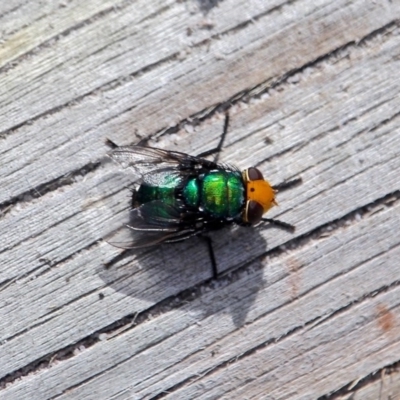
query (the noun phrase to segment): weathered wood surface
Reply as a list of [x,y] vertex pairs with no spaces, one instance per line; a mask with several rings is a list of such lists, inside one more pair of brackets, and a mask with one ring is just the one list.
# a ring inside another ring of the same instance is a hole
[[[400,323],[400,201],[400,1],[338,1],[186,0],[51,2],[12,0],[0,3],[0,212],[0,399],[349,399],[399,399]],[[226,275],[212,282],[210,263],[204,243],[196,238],[179,244],[129,253],[126,257],[102,240],[126,215],[130,176],[111,163],[101,163],[106,153],[105,137],[123,145],[150,137],[149,144],[196,154],[217,144],[223,123],[222,109],[228,109],[231,117],[230,129],[221,159],[244,167],[256,164],[273,184],[301,176],[303,183],[278,195],[280,206],[269,213],[298,226],[295,235],[274,228],[228,232],[213,236],[219,270]]]

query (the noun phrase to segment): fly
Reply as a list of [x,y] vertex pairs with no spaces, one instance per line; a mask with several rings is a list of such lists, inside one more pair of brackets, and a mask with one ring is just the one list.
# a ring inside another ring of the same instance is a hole
[[[141,178],[141,184],[132,190],[131,206],[129,221],[122,229],[122,238],[110,243],[117,247],[127,249],[141,248],[161,244],[181,241],[197,235],[203,236],[207,242],[213,268],[213,276],[217,277],[217,268],[211,240],[206,233],[234,224],[242,226],[254,226],[264,222],[270,223],[294,232],[294,226],[278,220],[262,217],[266,212],[277,203],[275,197],[278,188],[265,180],[260,170],[254,167],[240,171],[237,167],[217,162],[228,128],[230,115],[226,114],[223,133],[217,147],[195,156],[176,151],[170,151],[141,145],[125,146],[120,147],[107,139],[107,144],[114,149],[109,156],[125,167],[132,168]],[[216,154],[213,161],[203,158],[212,154]]]

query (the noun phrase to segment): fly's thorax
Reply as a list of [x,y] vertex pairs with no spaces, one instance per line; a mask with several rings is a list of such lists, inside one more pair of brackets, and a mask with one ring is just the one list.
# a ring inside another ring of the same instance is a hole
[[243,180],[240,172],[227,170],[215,170],[198,176],[189,178],[183,188],[182,192],[184,201],[188,206],[197,208],[212,218],[216,218],[231,219],[236,217],[241,214],[244,206],[244,194],[245,190]]
[[268,181],[264,180],[262,173],[257,168],[251,167],[245,170],[244,170],[242,174],[246,190],[246,204],[242,218],[245,223],[256,224],[261,220],[263,214],[267,212],[272,206],[277,205],[275,198],[275,191]]

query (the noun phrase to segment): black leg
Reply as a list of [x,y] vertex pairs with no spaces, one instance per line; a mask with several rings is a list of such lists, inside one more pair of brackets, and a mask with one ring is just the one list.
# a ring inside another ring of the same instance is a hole
[[208,249],[212,266],[213,278],[213,279],[217,279],[218,275],[218,273],[215,256],[214,251],[212,245],[212,241],[210,237],[205,235],[200,235],[199,237],[203,239],[207,244]]
[[294,233],[295,231],[295,226],[285,222],[275,219],[266,218],[262,218],[263,223],[264,222],[267,222],[278,227],[287,231],[291,233]]
[[197,156],[200,157],[205,157],[212,154],[217,153],[214,158],[214,160],[215,164],[218,160],[220,151],[221,151],[226,135],[228,130],[229,120],[229,114],[227,111],[225,114],[225,118],[223,132],[219,143],[217,147],[201,153]]
[[283,182],[279,184],[273,186],[273,190],[274,189],[277,191],[282,191],[290,189],[301,184],[302,183],[302,179],[300,178],[296,178],[294,179],[289,181]]
[[120,147],[111,140],[107,138],[105,140],[105,144],[112,149],[113,149]]
[[[267,218],[262,218],[262,222],[267,222],[278,227],[291,233],[295,233],[295,226],[293,225],[279,220]],[[301,178],[296,178],[289,181],[283,182],[277,185],[274,185],[273,188],[276,191],[282,191],[290,189],[303,183]]]

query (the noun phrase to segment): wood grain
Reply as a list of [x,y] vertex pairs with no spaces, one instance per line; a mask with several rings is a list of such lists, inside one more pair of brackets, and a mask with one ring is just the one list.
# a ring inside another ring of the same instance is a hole
[[[400,78],[399,1],[270,1],[252,0],[194,1],[68,1],[48,2],[12,0],[0,5],[0,320],[0,399],[262,399],[400,399],[398,379],[400,316],[400,276],[398,227],[400,220]],[[273,184],[301,177],[302,183],[278,194],[279,205],[268,215],[297,225],[295,235],[270,226],[256,229],[242,228],[211,235],[221,277],[214,282],[206,245],[199,239],[122,254],[103,240],[126,219],[132,175],[107,160],[105,138],[124,145],[144,139],[151,145],[195,154],[215,146],[221,134],[224,110],[230,111],[230,128],[220,159],[243,168],[255,164]]]

